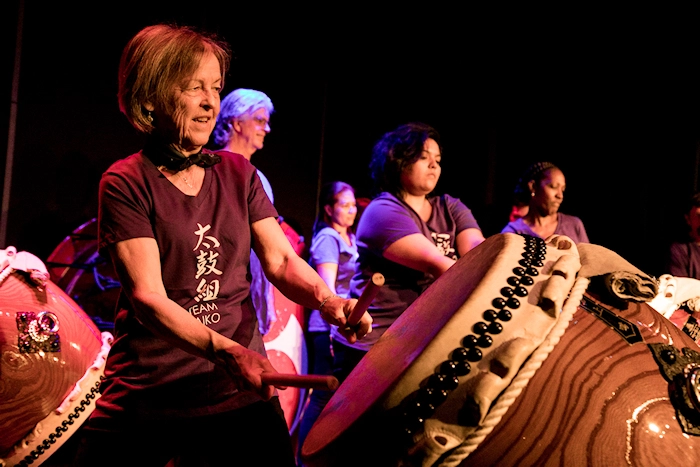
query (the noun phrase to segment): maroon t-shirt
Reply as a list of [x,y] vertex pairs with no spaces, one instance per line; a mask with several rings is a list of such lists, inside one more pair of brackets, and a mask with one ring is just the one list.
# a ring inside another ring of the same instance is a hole
[[[100,184],[98,227],[100,249],[120,241],[140,237],[155,238],[160,250],[161,273],[168,296],[208,327],[265,356],[265,349],[250,299],[249,263],[251,247],[251,223],[269,217],[277,217],[277,213],[266,194],[254,167],[243,156],[219,150],[222,162],[206,169],[201,192],[196,196],[186,195],[173,185],[142,152],[137,153],[115,163],[104,173]],[[160,419],[216,413],[246,405],[258,399],[252,392],[239,392],[233,381],[224,371],[207,360],[190,354],[155,336],[137,320],[128,299],[121,293],[115,319],[115,340],[107,360],[103,390],[93,418],[123,414],[131,419]]]

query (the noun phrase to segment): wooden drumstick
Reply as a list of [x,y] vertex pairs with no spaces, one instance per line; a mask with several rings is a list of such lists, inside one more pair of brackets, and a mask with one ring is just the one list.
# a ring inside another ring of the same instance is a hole
[[351,328],[357,325],[360,321],[364,313],[376,296],[380,288],[384,285],[385,279],[383,275],[377,272],[373,274],[370,280],[360,296],[356,305],[347,320],[347,327]]
[[[325,390],[335,390],[339,385],[339,381],[334,376],[328,375],[307,375],[285,374],[278,373],[274,374],[263,373],[261,376],[263,383],[276,386],[306,388],[313,388]],[[350,316],[348,317],[347,324],[350,327],[357,325],[360,321],[362,316],[376,296],[380,287],[384,285],[384,276],[380,273],[374,273],[364,290]]]
[[337,378],[331,375],[307,375],[287,374],[275,373],[277,374],[265,373],[261,373],[262,383],[275,386],[305,388],[311,388],[325,390],[335,390],[339,385]]

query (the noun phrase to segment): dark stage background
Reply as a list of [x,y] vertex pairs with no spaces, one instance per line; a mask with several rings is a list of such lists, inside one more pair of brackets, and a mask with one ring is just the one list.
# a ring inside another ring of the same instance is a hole
[[[652,275],[661,275],[667,243],[685,231],[679,204],[697,187],[697,145],[700,136],[697,29],[691,14],[678,11],[666,16],[657,11],[607,11],[516,10],[486,11],[427,4],[393,10],[347,4],[275,7],[271,2],[241,7],[230,3],[116,2],[41,5],[27,0],[20,22],[19,1],[6,2],[2,15],[2,52],[0,144],[14,143],[5,245],[33,253],[44,260],[71,231],[97,215],[96,192],[100,174],[114,161],[140,149],[141,140],[116,108],[116,74],[121,48],[143,26],[168,20],[211,29],[230,42],[237,57],[225,84],[225,94],[240,86],[266,91],[276,107],[266,145],[251,159],[271,180],[279,213],[308,240],[313,221],[318,183],[341,178],[355,186],[359,196],[369,196],[368,162],[373,143],[385,132],[402,123],[419,119],[436,127],[443,137],[443,174],[438,189],[459,197],[473,210],[486,235],[497,233],[506,224],[513,186],[519,173],[534,160],[551,160],[562,168],[569,184],[562,211],[582,217],[592,242],[608,247]],[[16,131],[10,131],[13,66],[20,52]],[[18,25],[22,26],[21,43],[16,43]]]

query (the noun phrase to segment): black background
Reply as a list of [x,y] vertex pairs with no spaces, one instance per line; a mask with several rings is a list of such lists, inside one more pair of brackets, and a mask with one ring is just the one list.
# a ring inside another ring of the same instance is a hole
[[[223,93],[245,86],[267,92],[276,107],[265,146],[251,160],[270,178],[279,214],[309,239],[319,183],[340,178],[356,187],[358,196],[369,196],[368,164],[372,145],[382,134],[407,121],[419,120],[431,124],[442,134],[444,171],[437,189],[461,198],[474,212],[486,235],[497,233],[506,224],[512,190],[519,173],[534,160],[552,160],[564,170],[568,187],[562,211],[582,217],[591,241],[610,248],[650,274],[664,274],[663,260],[669,241],[685,233],[680,205],[697,186],[699,129],[698,27],[692,22],[696,12],[628,9],[538,8],[528,5],[516,9],[442,5],[438,2],[362,5],[345,3],[277,6],[269,2],[241,5],[195,2],[107,2],[40,5],[16,0],[5,4],[2,14],[2,53],[0,142],[12,157],[5,165],[5,180],[11,180],[6,243],[45,259],[68,234],[97,214],[96,192],[100,174],[116,160],[140,149],[141,139],[117,110],[116,73],[121,49],[138,30],[152,23],[174,21],[215,31],[230,43],[236,56]],[[11,102],[14,70],[19,74],[17,102]],[[13,107],[17,112],[16,127],[10,126]]]

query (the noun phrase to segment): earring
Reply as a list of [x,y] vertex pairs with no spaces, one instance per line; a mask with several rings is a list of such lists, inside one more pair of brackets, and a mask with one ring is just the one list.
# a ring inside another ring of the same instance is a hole
[[534,191],[532,192],[531,193],[531,197],[534,197],[535,195]]
[[147,114],[147,119],[149,123],[152,123],[153,121],[153,116],[151,111],[148,111]]

